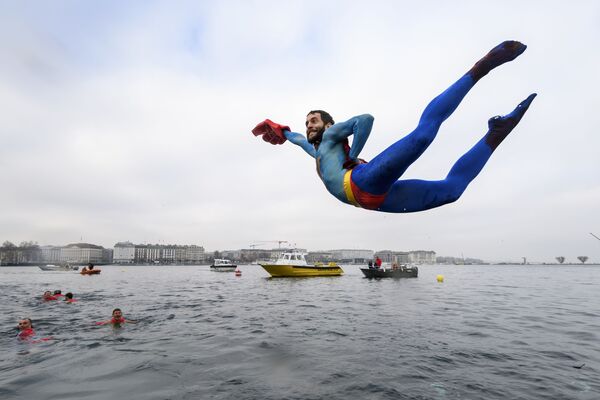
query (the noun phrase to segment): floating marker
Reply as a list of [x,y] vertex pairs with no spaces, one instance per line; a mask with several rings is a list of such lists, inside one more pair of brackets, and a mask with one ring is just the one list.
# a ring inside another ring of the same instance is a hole
[[242,273],[240,269],[238,268],[240,267],[236,267],[235,274],[236,277],[241,277]]
[[441,275],[437,275],[436,280],[437,278],[437,282],[442,283],[444,280],[444,276],[440,274]]

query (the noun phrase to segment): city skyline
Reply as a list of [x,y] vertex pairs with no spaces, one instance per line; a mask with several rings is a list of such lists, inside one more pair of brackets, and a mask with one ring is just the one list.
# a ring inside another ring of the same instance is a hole
[[[375,254],[381,252],[395,252],[402,253],[431,252],[435,253],[437,257],[442,259],[447,258],[461,260],[478,260],[488,263],[501,263],[520,264],[524,263],[535,264],[552,264],[556,263],[561,264],[598,264],[600,260],[596,259],[585,254],[570,257],[559,254],[549,257],[548,261],[532,259],[526,256],[522,256],[518,258],[508,258],[492,260],[486,259],[475,254],[441,254],[434,249],[417,248],[413,249],[391,248],[385,248],[377,249],[364,247],[360,248],[344,247],[311,249],[300,246],[291,245],[292,242],[282,241],[265,241],[269,243],[284,243],[284,245],[276,247],[268,246],[264,244],[259,246],[257,244],[239,248],[228,247],[216,249],[206,249],[203,245],[198,243],[194,244],[188,243],[183,244],[171,243],[150,243],[126,241],[115,242],[114,245],[99,245],[94,243],[82,242],[75,242],[62,245],[58,244],[42,244],[32,241],[23,242],[22,244],[33,245],[43,248],[54,247],[58,248],[76,245],[84,245],[99,246],[108,250],[114,250],[118,245],[143,247],[141,246],[154,247],[197,247],[201,248],[203,253],[210,255],[217,253],[223,253],[244,251],[269,252],[281,251],[292,248],[301,248],[310,253],[323,253],[347,250],[348,251],[370,251]],[[8,242],[16,246],[20,246],[8,240],[2,241],[3,245]],[[580,261],[582,257],[586,258],[584,262]]]
[[[206,249],[243,248],[261,240],[286,239],[304,248],[434,249],[439,255],[474,257],[492,261],[527,259],[552,263],[556,257],[600,259],[600,243],[588,233],[600,234],[600,159],[597,155],[600,100],[592,88],[600,86],[598,44],[600,2],[582,0],[571,4],[562,1],[440,2],[411,3],[381,0],[368,5],[341,1],[274,2],[184,1],[176,6],[163,2],[7,2],[0,17],[0,88],[0,141],[0,188],[0,240],[69,243],[81,241],[110,245],[114,238],[155,243],[202,243]],[[327,192],[316,174],[314,160],[289,143],[274,147],[253,136],[250,129],[267,117],[304,134],[304,118],[309,109],[327,109],[338,122],[366,112],[375,116],[373,131],[360,156],[368,161],[414,128],[425,105],[464,73],[491,48],[505,40],[519,40],[529,46],[522,56],[484,76],[441,128],[436,140],[402,178],[443,180],[453,163],[486,132],[488,117],[509,112],[532,91],[539,94],[524,119],[495,152],[489,162],[457,202],[424,212],[398,215],[373,212],[340,203]]]

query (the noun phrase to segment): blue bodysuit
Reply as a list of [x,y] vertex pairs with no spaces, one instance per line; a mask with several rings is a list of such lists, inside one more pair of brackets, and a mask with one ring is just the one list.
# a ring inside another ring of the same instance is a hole
[[[454,111],[475,83],[492,69],[515,58],[525,50],[526,46],[518,42],[510,41],[501,44],[493,49],[468,72],[427,105],[415,130],[393,144],[367,163],[358,162],[358,157],[370,134],[374,118],[367,114],[354,117],[344,122],[334,124],[324,131],[321,142],[318,146],[311,145],[304,135],[284,130],[285,137],[293,143],[301,147],[316,160],[318,173],[329,192],[343,202],[361,207],[385,212],[402,213],[422,211],[456,201],[482,169],[498,145],[518,123],[537,94],[532,94],[507,115],[494,117],[488,121],[489,131],[455,163],[446,177],[442,180],[432,181],[413,179],[399,179],[411,164],[416,161],[433,141],[441,125]],[[353,136],[352,145],[349,150],[344,146],[349,136]],[[348,166],[347,160],[357,161],[353,166]]]

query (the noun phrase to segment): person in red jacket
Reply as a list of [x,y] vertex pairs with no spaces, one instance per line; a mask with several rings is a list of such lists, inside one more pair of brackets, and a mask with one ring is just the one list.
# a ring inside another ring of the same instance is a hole
[[64,301],[68,303],[73,303],[77,301],[77,300],[73,298],[73,294],[70,292],[69,292],[64,295]]
[[375,260],[375,264],[376,268],[380,268],[382,264],[382,260],[377,256]]
[[27,340],[31,338],[35,335],[35,331],[33,329],[32,322],[30,318],[25,318],[21,320],[20,320],[18,324],[19,333],[18,333],[17,337],[21,340]]
[[18,326],[19,332],[16,337],[21,341],[25,341],[29,343],[38,343],[47,341],[52,339],[52,337],[48,337],[37,339],[35,340],[36,334],[33,328],[32,320],[29,318],[24,318],[19,321]]
[[58,298],[49,291],[45,291],[42,298],[43,298],[44,301],[49,301],[58,300]]
[[137,323],[137,321],[131,320],[129,320],[123,317],[123,314],[120,308],[115,308],[112,313],[112,317],[110,320],[98,322],[97,321],[96,325],[105,325],[110,324],[114,327],[120,327],[122,324],[127,323]]

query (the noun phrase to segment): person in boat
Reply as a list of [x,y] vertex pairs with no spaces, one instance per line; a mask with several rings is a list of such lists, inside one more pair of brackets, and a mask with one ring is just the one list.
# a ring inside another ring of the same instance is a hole
[[[525,51],[526,45],[516,41],[505,41],[494,48],[457,81],[430,102],[424,111],[415,130],[408,135],[394,143],[368,163],[358,157],[371,132],[374,118],[366,113],[337,124],[328,112],[321,110],[310,111],[306,118],[306,136],[292,132],[289,127],[266,120],[255,127],[252,132],[256,136],[262,135],[264,141],[274,144],[282,144],[287,140],[300,147],[316,160],[317,173],[330,193],[342,202],[366,209],[394,213],[405,213],[423,211],[457,201],[472,180],[477,176],[498,146],[518,124],[537,94],[532,94],[507,115],[494,117],[488,120],[489,130],[477,143],[456,162],[444,179],[433,181],[414,179],[399,180],[410,165],[418,159],[435,138],[441,125],[454,111],[466,95],[478,81],[496,67],[513,60]],[[353,136],[352,146],[348,144],[349,136]]]
[[49,301],[58,300],[58,298],[54,295],[53,295],[51,291],[45,291],[42,297],[43,300],[45,301]]
[[95,325],[105,325],[110,324],[114,327],[119,327],[123,324],[128,323],[133,323],[134,325],[138,321],[125,319],[122,312],[123,311],[119,308],[115,308],[112,312],[112,318],[109,320],[95,323],[97,324]]
[[368,263],[368,267],[369,269],[373,269],[373,261],[369,261]]
[[382,260],[377,256],[375,260],[375,268],[379,269],[380,267],[381,269],[382,264]]
[[64,295],[64,301],[68,303],[73,303],[77,301],[77,300],[73,298],[73,294],[70,292],[69,292]]

